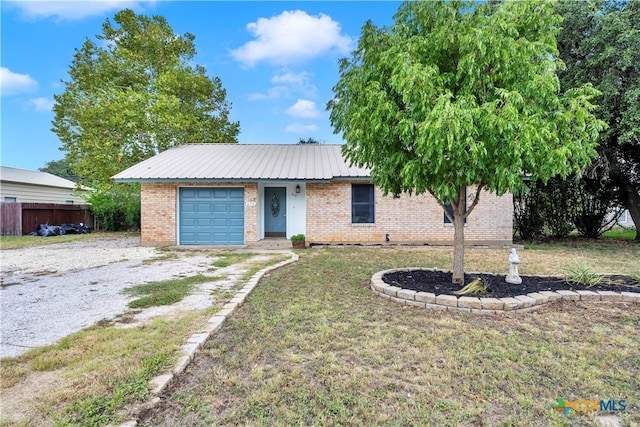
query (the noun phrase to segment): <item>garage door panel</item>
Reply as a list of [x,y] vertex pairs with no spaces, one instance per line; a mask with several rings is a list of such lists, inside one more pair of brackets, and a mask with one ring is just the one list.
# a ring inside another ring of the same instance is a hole
[[181,211],[182,213],[186,213],[195,212],[196,210],[196,204],[194,203],[184,203],[181,207]]
[[232,218],[228,220],[228,225],[232,227],[242,227],[244,223],[244,220],[241,218]]
[[244,244],[244,188],[209,188],[189,189],[180,189],[179,198],[180,215],[179,222],[179,238],[181,244]]
[[211,227],[213,221],[209,218],[204,218],[201,217],[197,218],[197,226],[200,227]]
[[244,239],[244,233],[236,232],[233,232],[229,233],[229,238],[234,241],[240,241]]
[[229,211],[235,213],[245,212],[244,211],[244,203],[232,203],[230,204],[229,205]]
[[226,218],[214,218],[212,222],[214,227],[227,227],[229,224],[229,220]]
[[214,201],[215,200],[228,200],[230,191],[227,189],[216,189],[212,191]]
[[198,203],[197,206],[196,212],[208,213],[211,211],[212,207],[211,203]]

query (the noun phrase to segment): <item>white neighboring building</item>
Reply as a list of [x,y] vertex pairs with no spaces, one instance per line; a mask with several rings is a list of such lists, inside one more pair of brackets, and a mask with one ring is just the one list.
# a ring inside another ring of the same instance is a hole
[[624,210],[619,218],[618,217],[617,225],[627,228],[631,227],[635,227],[635,225],[631,216],[628,210]]
[[51,203],[60,204],[86,204],[86,202],[79,194],[88,191],[87,187],[76,191],[76,184],[72,181],[56,176],[46,172],[35,171],[13,168],[4,166],[0,166],[0,202],[7,202]]

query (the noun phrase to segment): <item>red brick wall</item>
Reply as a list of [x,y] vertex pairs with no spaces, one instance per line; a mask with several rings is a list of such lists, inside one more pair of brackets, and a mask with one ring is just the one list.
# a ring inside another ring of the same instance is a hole
[[[444,224],[442,209],[431,195],[405,196],[395,199],[390,195],[384,198],[380,189],[375,189],[375,224],[351,224],[351,182],[336,181],[330,184],[308,183],[306,192],[307,238],[307,243],[384,243],[386,234],[389,234],[391,243],[408,243],[453,244],[453,224]],[[500,197],[490,193],[483,192],[479,203],[468,218],[465,227],[465,240],[471,244],[507,244],[512,242],[513,202],[510,194]],[[473,194],[470,188],[469,195]]]
[[257,226],[258,222],[257,209],[257,183],[217,183],[213,184],[203,183],[143,183],[141,188],[141,240],[144,245],[177,245],[177,212],[178,206],[177,202],[178,188],[190,186],[209,187],[219,186],[224,187],[235,187],[240,186],[244,187],[245,205],[244,209],[245,221],[245,243],[257,242]]
[[[453,225],[444,223],[442,209],[430,195],[405,196],[395,199],[391,196],[384,197],[378,188],[375,192],[375,224],[351,224],[351,182],[335,181],[329,184],[311,183],[306,184],[306,229],[307,243],[384,243],[386,234],[390,235],[391,243],[438,244],[453,244]],[[143,183],[141,196],[142,208],[142,243],[150,245],[175,245],[177,241],[177,195],[179,186],[243,186],[245,190],[245,244],[257,241],[258,214],[257,183],[175,183]],[[513,214],[512,196],[508,194],[501,197],[483,191],[479,203],[467,220],[465,227],[465,241],[471,244],[509,244],[512,240]],[[470,188],[469,195],[473,194]]]

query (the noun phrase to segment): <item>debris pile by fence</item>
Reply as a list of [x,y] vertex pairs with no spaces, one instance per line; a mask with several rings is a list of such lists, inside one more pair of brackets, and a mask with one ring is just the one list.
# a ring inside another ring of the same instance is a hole
[[83,223],[77,224],[63,224],[59,226],[47,224],[40,224],[37,231],[29,233],[29,235],[34,236],[43,236],[43,237],[64,235],[69,234],[86,234],[90,233],[90,229]]

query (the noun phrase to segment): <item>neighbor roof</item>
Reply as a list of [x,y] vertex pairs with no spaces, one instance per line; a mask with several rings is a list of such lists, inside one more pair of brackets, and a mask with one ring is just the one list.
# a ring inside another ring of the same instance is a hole
[[243,181],[266,180],[291,180],[324,181],[342,178],[367,178],[371,175],[367,169],[349,166],[343,157],[341,151],[342,145],[308,144],[212,144],[189,144],[177,146],[124,170],[113,177],[115,181],[124,182],[155,181]]
[[75,189],[76,185],[74,182],[46,172],[35,171],[13,168],[12,167],[0,166],[0,181],[6,182],[23,183],[37,185],[62,188]]

